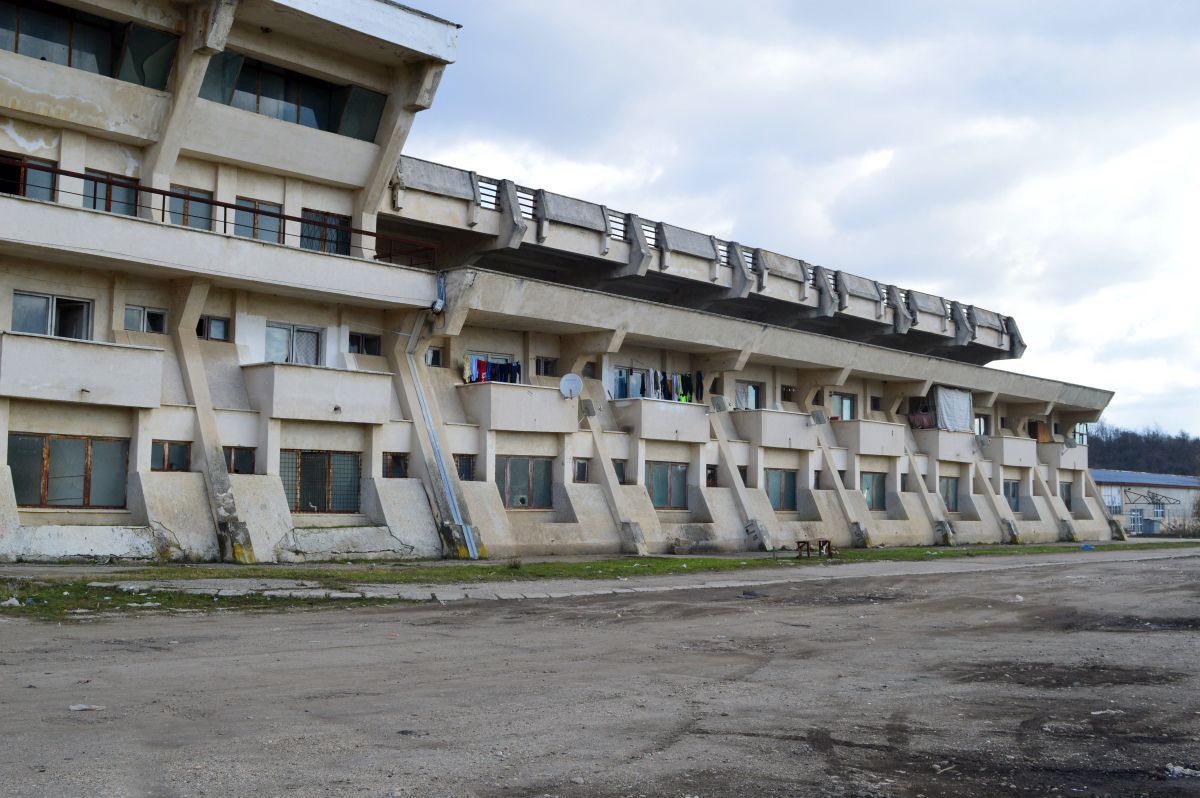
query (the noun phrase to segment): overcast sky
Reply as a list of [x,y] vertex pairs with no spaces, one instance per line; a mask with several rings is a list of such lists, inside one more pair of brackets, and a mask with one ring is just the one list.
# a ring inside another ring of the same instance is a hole
[[409,0],[421,8],[460,23],[458,62],[448,67],[432,109],[419,115],[406,152],[776,251],[834,268],[977,305],[1016,317],[1030,348],[1022,360],[997,366],[1117,391],[1105,419],[1120,425],[1200,433],[1200,2],[856,2],[563,2],[559,0]]

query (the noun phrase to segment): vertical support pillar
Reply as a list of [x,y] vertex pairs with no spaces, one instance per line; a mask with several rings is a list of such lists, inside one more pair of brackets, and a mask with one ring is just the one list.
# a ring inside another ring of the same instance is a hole
[[[86,167],[86,148],[87,138],[85,134],[76,131],[64,129],[60,132],[58,166],[61,170],[82,173]],[[81,208],[84,204],[84,180],[75,177],[59,176],[57,183],[56,200],[60,204]]]

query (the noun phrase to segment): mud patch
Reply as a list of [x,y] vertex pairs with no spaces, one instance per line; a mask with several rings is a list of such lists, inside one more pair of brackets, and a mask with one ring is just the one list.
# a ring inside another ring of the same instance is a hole
[[1155,616],[1109,615],[1085,611],[1067,609],[1056,613],[1049,613],[1043,610],[1032,616],[1025,616],[1020,623],[1027,628],[1032,626],[1042,630],[1070,632],[1111,632],[1118,633],[1141,632],[1191,632],[1200,631],[1200,616]]
[[1136,668],[1097,663],[1087,663],[1072,665],[1050,662],[993,661],[980,663],[963,663],[944,669],[951,678],[964,683],[1005,683],[1041,689],[1133,685],[1143,686],[1178,682],[1186,677],[1185,673],[1150,667]]
[[764,597],[763,603],[772,606],[836,606],[843,605],[848,606],[878,604],[913,600],[908,596],[900,593],[888,591],[875,592],[839,594],[810,594],[800,593],[789,595]]

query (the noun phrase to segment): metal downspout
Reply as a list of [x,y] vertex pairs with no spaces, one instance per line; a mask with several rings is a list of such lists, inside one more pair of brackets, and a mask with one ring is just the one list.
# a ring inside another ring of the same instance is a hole
[[405,355],[407,359],[423,421],[431,442],[435,462],[440,476],[441,486],[448,504],[454,524],[462,529],[469,558],[478,560],[479,556],[472,529],[464,523],[461,509],[453,489],[441,446],[438,433],[433,423],[424,389],[421,382],[416,361],[413,354],[420,340],[420,330],[427,317],[423,314],[418,314],[405,349]]

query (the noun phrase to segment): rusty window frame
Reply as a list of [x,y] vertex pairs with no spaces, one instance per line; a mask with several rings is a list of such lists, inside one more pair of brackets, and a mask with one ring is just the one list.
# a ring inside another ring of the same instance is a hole
[[[167,214],[172,224],[193,229],[213,231],[215,218],[214,205],[215,196],[213,191],[172,184],[170,188],[171,195],[167,202]],[[197,214],[193,214],[191,206],[193,202],[207,207],[207,217]],[[180,200],[181,206],[178,211],[170,207],[170,200]],[[203,220],[207,218],[207,226],[203,227],[190,223],[194,220]],[[174,218],[178,214],[178,221]]]
[[[331,450],[291,449],[281,449],[280,476],[284,482],[285,494],[288,500],[290,512],[298,514],[357,514],[361,512],[361,470],[362,456],[360,452]],[[324,509],[312,511],[300,508],[302,489],[302,467],[305,455],[318,455],[323,457],[325,466],[324,499]],[[335,455],[353,456],[358,476],[358,494],[354,496],[353,509],[334,510]],[[291,455],[294,460],[290,474],[285,468],[283,454]]]
[[[284,243],[285,223],[282,204],[248,197],[238,196],[235,200],[235,210],[234,235],[254,240],[270,243]],[[278,219],[278,228],[274,237],[262,237],[263,230],[260,223],[263,217]],[[247,225],[238,223],[236,214],[239,210],[251,215],[251,224]],[[238,232],[239,228],[248,228],[250,232],[249,236]]]
[[[18,505],[24,507],[70,510],[75,509],[125,509],[128,504],[128,487],[126,479],[125,501],[119,505],[93,505],[90,501],[92,474],[92,441],[106,441],[121,442],[126,445],[122,473],[128,475],[130,439],[113,436],[100,436],[74,435],[11,431],[8,436],[18,436],[42,439],[42,465],[39,490],[39,504]],[[47,498],[50,469],[50,443],[52,439],[84,441],[84,478],[83,503],[78,505],[47,504]]]
[[382,456],[383,458],[383,478],[393,479],[396,478],[408,478],[409,454],[404,452],[384,452]]
[[[152,453],[151,472],[184,473],[190,470],[192,455],[192,442],[186,441],[155,439],[152,443]],[[184,447],[186,452],[186,461],[189,467],[181,471],[170,469],[171,459],[171,451],[172,447]],[[161,462],[155,462],[153,454],[155,446],[161,447]]]
[[473,454],[454,454],[453,456],[456,472],[460,481],[476,481],[476,456]]
[[[241,474],[245,473],[254,474],[256,470],[256,447],[226,446],[222,450],[228,474]],[[235,472],[234,467],[235,455],[240,452],[242,453],[249,452],[250,458],[250,472]]]

